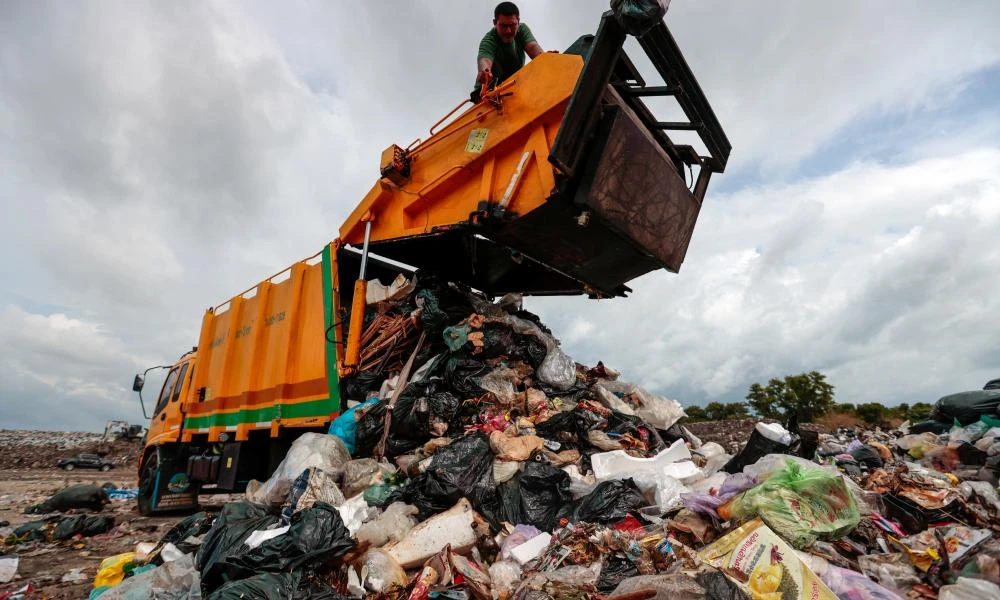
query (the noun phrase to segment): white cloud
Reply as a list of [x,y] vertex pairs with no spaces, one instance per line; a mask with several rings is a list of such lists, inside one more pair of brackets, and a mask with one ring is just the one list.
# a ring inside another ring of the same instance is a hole
[[[318,248],[335,236],[342,220],[375,181],[381,149],[420,136],[469,91],[478,39],[489,27],[492,7],[459,1],[334,4],[300,0],[289,2],[108,2],[100,8],[56,2],[6,3],[0,10],[0,200],[7,226],[0,240],[0,305],[6,305],[0,406],[84,398],[96,424],[122,410],[113,401],[139,364],[167,363],[196,342],[202,311]],[[920,319],[946,320],[967,349],[953,356],[950,377],[922,369],[906,378],[936,390],[998,362],[978,344],[982,334],[961,319],[976,319],[989,283],[968,287],[965,279],[996,267],[982,230],[997,219],[996,180],[981,171],[993,161],[989,152],[967,154],[966,147],[996,147],[999,118],[986,108],[979,128],[954,120],[918,127],[927,111],[953,102],[968,79],[999,60],[1000,42],[991,29],[1000,8],[993,2],[966,2],[961,12],[939,3],[673,2],[667,20],[734,144],[731,174],[758,171],[794,182],[794,165],[858,120],[905,113],[922,133],[905,166],[887,167],[865,161],[823,178],[740,190],[725,197],[711,190],[682,275],[653,274],[634,283],[635,298],[596,303],[575,299],[538,302],[573,354],[592,363],[601,358],[652,386],[710,396],[732,393],[746,378],[807,364],[825,366],[873,391],[884,381],[867,352],[891,352],[896,370],[912,368],[927,354],[912,349],[939,334]],[[546,48],[561,49],[595,28],[607,0],[556,0],[522,5],[523,16]],[[28,325],[68,346],[43,345],[22,333]],[[959,284],[976,298],[968,308],[946,292]],[[79,326],[62,336],[54,334],[57,313]],[[35,424],[31,412],[7,412],[10,424]],[[72,427],[75,417],[58,410],[51,416]],[[914,242],[890,250],[907,233]],[[42,361],[58,350],[64,360]]]
[[1000,309],[1000,254],[994,241],[1000,222],[1000,147],[897,166],[862,163],[838,173],[794,184],[752,189],[716,199],[703,210],[688,259],[678,276],[657,272],[641,278],[631,299],[595,302],[536,299],[529,303],[559,333],[583,318],[597,327],[585,343],[566,338],[566,350],[579,360],[605,363],[674,397],[690,400],[741,397],[751,382],[816,368],[829,374],[843,401],[932,401],[946,393],[981,386],[1000,366],[990,324]]

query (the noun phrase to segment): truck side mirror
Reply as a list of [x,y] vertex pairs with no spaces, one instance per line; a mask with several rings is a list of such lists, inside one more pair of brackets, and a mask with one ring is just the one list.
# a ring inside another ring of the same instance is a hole
[[133,392],[139,392],[143,389],[144,383],[144,379],[142,375],[137,374],[134,379],[133,386]]

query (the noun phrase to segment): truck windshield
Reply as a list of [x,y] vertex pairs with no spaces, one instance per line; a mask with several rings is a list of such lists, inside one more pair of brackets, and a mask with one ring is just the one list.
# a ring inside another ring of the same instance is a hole
[[160,413],[166,405],[171,396],[171,393],[175,384],[178,379],[179,370],[175,367],[169,373],[165,381],[154,412],[154,416]]

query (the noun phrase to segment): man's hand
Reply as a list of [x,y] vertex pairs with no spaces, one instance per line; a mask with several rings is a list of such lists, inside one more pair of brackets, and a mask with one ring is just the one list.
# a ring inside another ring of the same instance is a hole
[[479,81],[484,88],[487,87],[492,79],[491,68],[487,68],[480,71],[479,76]]

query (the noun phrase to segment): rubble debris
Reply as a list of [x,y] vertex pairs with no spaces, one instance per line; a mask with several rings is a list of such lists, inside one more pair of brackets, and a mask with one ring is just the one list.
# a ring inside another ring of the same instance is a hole
[[[370,305],[365,329],[377,345],[365,355],[362,371],[342,383],[345,397],[354,408],[334,421],[329,434],[311,433],[298,438],[274,474],[217,513],[201,512],[185,518],[158,537],[131,541],[128,553],[112,554],[99,568],[92,593],[108,599],[155,596],[183,598],[366,598],[370,600],[527,600],[544,596],[565,600],[688,598],[788,600],[801,598],[879,600],[944,597],[963,599],[1000,585],[1000,496],[996,489],[1000,459],[1000,423],[991,415],[933,430],[841,430],[825,434],[803,426],[747,419],[714,425],[686,424],[680,405],[622,380],[622,375],[602,364],[590,369],[572,362],[551,332],[512,295],[497,304],[455,287],[415,280]],[[107,519],[111,515],[53,514],[10,529],[8,546],[42,553],[44,544],[77,545],[89,519]]]

